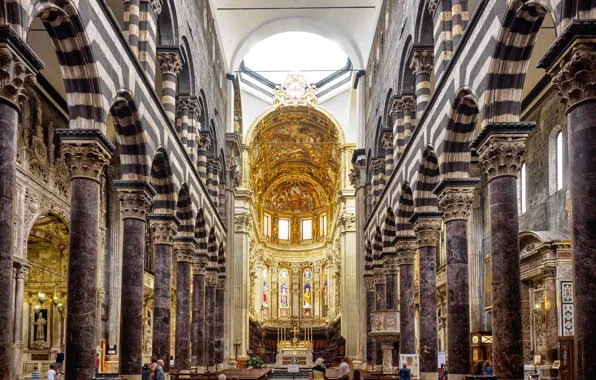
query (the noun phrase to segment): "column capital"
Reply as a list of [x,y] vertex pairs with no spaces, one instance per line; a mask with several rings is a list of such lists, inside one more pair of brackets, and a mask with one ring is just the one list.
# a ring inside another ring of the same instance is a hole
[[197,144],[197,149],[200,150],[208,150],[211,145],[211,137],[209,133],[201,132],[197,134],[195,139]]
[[149,0],[149,2],[156,16],[159,17],[161,13],[162,9],[162,0]]
[[517,176],[522,164],[521,160],[524,153],[527,138],[531,130],[535,127],[535,123],[529,122],[513,122],[511,123],[494,123],[488,124],[476,138],[471,145],[478,152],[481,164],[488,177],[488,181],[501,176]]
[[176,256],[176,262],[186,262],[193,263],[194,259],[195,244],[189,241],[174,241],[174,252]]
[[222,168],[222,166],[219,160],[218,160],[215,159],[211,161],[212,169],[213,167],[214,174],[219,174]]
[[379,158],[372,160],[371,165],[373,170],[381,170],[385,168],[385,163],[383,158]]
[[596,38],[589,43],[583,44],[577,44],[567,50],[558,66],[551,71],[553,87],[558,90],[562,103],[568,106],[567,113],[576,105],[588,99],[596,99]]
[[217,279],[216,284],[216,289],[221,290],[225,290],[226,277],[224,275],[223,277],[219,276]]
[[474,198],[474,189],[480,180],[476,178],[468,178],[464,179],[444,179],[432,192],[438,196],[438,206],[444,215],[445,221],[458,220],[467,220],[470,214]]
[[393,134],[391,131],[388,131],[384,132],[381,139],[383,147],[385,150],[394,148],[393,147]]
[[101,183],[103,172],[105,168],[109,165],[110,159],[115,149],[114,145],[107,139],[103,133],[98,130],[84,129],[59,129],[56,131],[61,143],[61,152],[69,169],[71,180],[75,178],[86,178]]
[[440,0],[429,0],[428,5],[428,10],[431,16],[432,17],[434,18],[435,13],[438,7],[439,1]]
[[373,282],[375,285],[378,284],[385,284],[385,276],[384,269],[382,268],[376,268],[374,269],[373,270]]
[[180,94],[177,96],[176,103],[176,111],[178,112],[187,111],[189,112],[194,111],[194,107],[193,100],[189,94]]
[[150,224],[154,241],[154,244],[165,245],[173,245],[173,240],[177,232],[178,227],[180,224],[178,218],[173,215],[164,215],[150,214],[148,217]]
[[201,258],[195,258],[192,263],[192,268],[193,274],[198,275],[205,275],[208,264],[208,258],[204,257],[199,257]]
[[172,50],[168,50],[166,51],[158,51],[157,54],[158,60],[162,74],[168,73],[177,76],[182,69],[182,65],[179,52]]
[[548,265],[542,268],[542,272],[544,276],[545,279],[556,279],[557,275],[557,266],[555,265]]
[[[430,75],[432,73],[434,66],[434,54],[433,50],[424,48],[426,49],[415,49],[412,56],[410,67],[414,72],[416,76],[420,74],[425,73]],[[429,4],[429,8],[433,1],[431,0]]]
[[398,265],[412,265],[414,264],[416,252],[418,247],[415,235],[408,237],[398,237],[395,243],[395,247],[398,259]]
[[389,257],[385,257],[383,260],[383,268],[386,275],[389,274],[397,274],[399,269],[398,257],[394,255],[393,255]]
[[374,277],[371,275],[369,274],[364,276],[364,282],[366,291],[374,291],[375,289]]
[[13,270],[15,279],[24,279],[26,275],[27,275],[29,271],[29,267],[20,265],[22,266],[12,268],[14,269]]
[[206,273],[206,279],[205,285],[209,287],[214,287],[217,285],[218,275],[216,271],[209,271],[209,269]]
[[442,227],[442,213],[432,212],[428,213],[415,213],[410,220],[413,225],[414,232],[416,236],[418,248],[419,247],[429,246],[434,247],[438,246]]
[[230,165],[230,174],[231,188],[234,190],[241,186],[241,180],[239,166],[235,163],[237,162],[232,162],[234,163]]
[[354,188],[358,188],[360,186],[361,182],[361,169],[355,167],[351,169],[349,176],[350,183]]
[[121,203],[121,211],[124,219],[138,219],[146,222],[147,215],[153,204],[152,198],[156,193],[154,189],[145,181],[118,180],[113,182],[118,192],[118,197]]

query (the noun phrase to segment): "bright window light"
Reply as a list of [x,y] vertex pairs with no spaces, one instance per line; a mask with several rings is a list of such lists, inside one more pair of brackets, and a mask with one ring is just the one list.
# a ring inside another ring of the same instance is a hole
[[521,171],[521,209],[522,213],[526,213],[527,203],[526,199],[527,197],[527,180],[526,165],[525,162],[522,166]]
[[308,240],[312,239],[312,219],[306,219],[302,220],[302,240]]
[[557,169],[556,173],[557,179],[557,190],[561,190],[563,187],[563,139],[562,132],[559,132],[556,139],[556,159]]
[[264,230],[263,232],[264,236],[268,237],[270,233],[270,216],[266,214],[264,216],[264,222],[263,226]]
[[313,84],[346,66],[348,57],[336,43],[319,35],[305,32],[286,32],[271,36],[254,45],[244,59],[244,63],[247,69],[251,70],[277,84],[283,84],[288,74],[294,72],[302,72],[308,82]]
[[282,240],[289,240],[289,236],[290,222],[288,219],[280,219],[279,222],[279,239]]

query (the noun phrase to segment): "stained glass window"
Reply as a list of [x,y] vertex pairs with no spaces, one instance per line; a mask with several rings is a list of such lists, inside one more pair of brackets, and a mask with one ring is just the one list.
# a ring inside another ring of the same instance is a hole
[[263,306],[267,307],[268,305],[268,268],[265,266],[263,269]]
[[563,137],[562,132],[559,132],[556,138],[556,151],[557,179],[557,190],[561,190],[563,187]]
[[289,307],[289,277],[287,269],[282,269],[279,274],[279,306],[280,314],[279,312],[280,317],[288,317],[289,315],[288,311]]
[[307,268],[307,269],[304,270],[303,277],[303,306],[306,310],[307,309],[312,307],[312,275],[311,270]]

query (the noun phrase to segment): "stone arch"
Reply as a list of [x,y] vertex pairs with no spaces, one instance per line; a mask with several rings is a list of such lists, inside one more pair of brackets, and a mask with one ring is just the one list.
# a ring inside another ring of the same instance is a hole
[[207,254],[207,245],[208,231],[204,215],[204,211],[203,208],[200,208],[197,213],[196,221],[195,226],[194,236],[198,243],[198,253],[205,255]]
[[444,139],[438,152],[440,159],[440,170],[443,178],[467,178],[469,175],[469,169],[471,154],[470,144],[473,138],[475,130],[479,112],[477,100],[471,89],[467,87],[463,87],[458,91],[450,111]]
[[173,180],[173,175],[171,165],[166,151],[164,147],[160,147],[154,156],[151,168],[151,186],[155,189],[157,194],[153,199],[154,203],[153,208],[153,214],[174,215],[177,207],[176,196]]
[[419,168],[416,177],[416,181],[414,185],[414,208],[416,213],[438,212],[438,201],[436,195],[433,194],[433,190],[439,182],[440,174],[438,160],[436,154],[432,145],[427,145],[424,150],[421,158]]
[[218,252],[218,267],[220,276],[225,275],[226,269],[226,255],[225,242],[222,241],[219,245]]
[[379,226],[376,226],[375,228],[373,240],[373,268],[380,268],[382,265],[380,261],[383,253],[383,243],[382,232]]
[[214,226],[213,228],[212,226],[209,233],[208,241],[208,245],[209,267],[213,270],[217,270],[217,259],[218,261],[217,252],[217,245]]
[[59,3],[36,0],[23,9],[22,3],[11,3],[11,12],[6,12],[4,21],[9,24],[19,37],[26,42],[29,31],[34,20],[39,17],[52,41],[64,83],[68,108],[70,128],[97,129],[105,133],[105,120],[110,103],[109,98],[105,98],[92,47],[77,7],[73,2],[66,0]]
[[180,222],[180,223],[176,237],[177,240],[194,239],[194,215],[191,197],[188,185],[185,181],[179,191],[176,206],[176,216]]
[[199,94],[199,104],[202,109],[201,126],[201,130],[206,131],[210,130],[209,129],[209,116],[207,99],[205,93],[203,89],[200,89]]
[[385,152],[383,146],[382,139],[384,131],[383,124],[383,120],[382,116],[379,116],[377,123],[375,135],[374,146],[374,158],[381,158],[385,156]]
[[400,84],[401,88],[399,93],[402,95],[413,95],[415,91],[415,77],[411,68],[410,67],[408,60],[412,53],[414,47],[413,43],[413,39],[411,35],[408,35],[404,44],[399,68],[400,72]]
[[185,94],[193,96],[195,94],[194,85],[194,66],[192,58],[192,52],[186,36],[182,36],[180,45],[182,68],[178,76],[178,89],[180,94]]
[[486,88],[481,111],[483,125],[492,122],[518,122],[520,117],[522,98],[522,92],[532,53],[538,34],[546,15],[550,14],[554,21],[555,25],[559,24],[556,16],[544,1],[534,0],[527,1],[521,0],[511,0],[500,29],[492,56]]
[[117,137],[123,180],[137,180],[149,182],[151,169],[151,158],[149,154],[150,149],[147,135],[142,126],[137,106],[132,94],[129,90],[119,90],[113,100],[110,110],[113,119]]
[[434,23],[429,11],[428,10],[428,0],[420,0],[419,3],[416,20],[416,24],[417,28],[415,32],[415,42],[419,44],[428,44],[432,45],[434,38]]
[[365,272],[369,273],[372,269],[373,261],[372,252],[372,248],[370,240],[371,239],[367,239],[365,243]]
[[393,98],[392,99],[393,90],[391,87],[388,91],[385,101],[384,111],[383,112],[383,116],[382,116],[385,121],[385,125],[384,128],[389,130],[393,130],[392,119],[390,116],[391,107]]
[[413,227],[409,220],[412,216],[414,212],[414,199],[412,189],[408,181],[404,181],[401,188],[396,216],[396,236],[414,236]]
[[383,255],[389,254],[393,254],[395,251],[393,243],[396,235],[396,224],[395,215],[392,208],[388,207],[386,212],[385,219],[382,232],[383,234]]
[[174,0],[164,0],[161,13],[158,19],[158,43],[161,45],[178,46],[178,26],[177,21],[178,19]]

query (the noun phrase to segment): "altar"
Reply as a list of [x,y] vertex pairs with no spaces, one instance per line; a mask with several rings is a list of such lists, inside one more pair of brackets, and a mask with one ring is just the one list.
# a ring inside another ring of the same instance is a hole
[[304,329],[303,331],[304,341],[298,338],[300,330],[296,327],[291,331],[295,336],[290,340],[285,340],[285,333],[278,333],[277,352],[275,367],[278,368],[286,368],[290,365],[297,365],[301,368],[311,368],[313,365],[313,354],[312,333],[311,329]]

